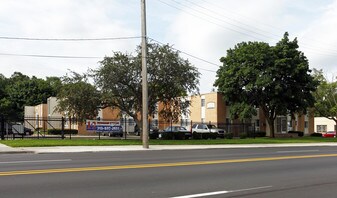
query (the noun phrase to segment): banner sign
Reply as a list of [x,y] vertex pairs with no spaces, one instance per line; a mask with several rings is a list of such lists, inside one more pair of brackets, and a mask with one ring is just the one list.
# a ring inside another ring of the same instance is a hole
[[121,126],[119,121],[103,121],[91,120],[87,120],[86,123],[86,130],[88,131],[105,132],[110,132],[119,131],[121,130]]

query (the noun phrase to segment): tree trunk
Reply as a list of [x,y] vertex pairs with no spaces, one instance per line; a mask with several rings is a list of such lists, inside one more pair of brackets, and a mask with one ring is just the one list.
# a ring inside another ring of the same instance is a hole
[[270,132],[270,136],[271,138],[275,138],[275,131],[274,120],[276,119],[268,118],[267,117],[267,121],[269,125]]

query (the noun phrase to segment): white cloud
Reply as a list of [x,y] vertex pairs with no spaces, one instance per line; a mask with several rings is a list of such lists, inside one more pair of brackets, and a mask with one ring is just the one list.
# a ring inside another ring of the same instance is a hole
[[[243,41],[264,41],[273,45],[281,38],[285,31],[289,31],[291,38],[298,37],[301,49],[308,58],[311,67],[322,68],[327,72],[337,72],[336,61],[337,47],[337,0],[299,0],[295,1],[289,0],[272,1],[268,0],[201,0],[197,1],[191,0],[179,1],[163,0],[161,1],[147,1],[147,22],[148,36],[164,43],[169,43],[178,49],[219,65],[219,58],[226,55],[226,50]],[[0,36],[54,38],[86,38],[132,36],[140,36],[140,2],[136,0],[125,1],[121,0],[60,0],[56,1],[40,0],[1,0],[0,5]],[[33,54],[83,56],[102,56],[109,55],[113,51],[133,52],[139,43],[141,39],[131,40],[76,42],[58,42],[7,40],[0,39],[0,53]],[[65,75],[68,69],[80,72],[86,71],[88,67],[97,67],[99,59],[61,59],[3,56],[0,56],[0,72],[8,76],[15,71],[20,71],[25,74],[41,77],[54,75],[59,76]],[[209,92],[215,79],[215,72],[200,70],[202,77],[200,85],[202,92]],[[216,71],[218,67],[182,54],[192,62],[198,68]]]
[[[0,36],[21,37],[46,38],[86,38],[109,37],[139,36],[137,27],[127,25],[129,21],[124,19],[125,15],[122,11],[130,8],[126,5],[121,5],[119,2],[86,0],[74,1],[61,0],[55,1],[33,0],[10,1],[1,1],[0,16],[0,22],[1,26],[6,28],[0,30]],[[112,51],[134,51],[135,47],[139,42],[139,40],[127,40],[75,42],[47,41],[0,40],[0,53],[23,54],[66,55],[67,56],[94,56],[103,57],[106,55],[110,55]],[[7,76],[11,75],[15,71],[20,71],[25,74],[29,75],[33,75],[41,77],[53,75],[60,76],[65,75],[68,69],[80,72],[86,71],[88,67],[97,67],[97,62],[101,59],[62,59],[0,56],[1,62],[1,72]]]
[[[336,0],[332,5],[328,6],[331,1],[314,1],[310,3],[306,1],[299,1],[294,2],[290,0],[279,1],[261,0],[252,1],[246,0],[234,0],[232,1],[204,1],[200,4],[190,4],[182,10],[172,23],[167,39],[175,44],[178,48],[215,63],[219,63],[219,58],[226,55],[226,50],[243,41],[263,41],[273,45],[282,38],[284,32],[288,31],[291,38],[298,37],[306,30],[307,34],[311,35],[320,40],[320,35],[324,36],[332,45],[336,43],[337,23]],[[321,53],[316,56],[311,56],[308,50],[302,49],[308,57],[311,65],[319,63],[329,62],[326,67],[331,70],[336,69],[330,63],[337,60],[334,56],[326,57],[321,56],[322,51],[318,49],[328,50],[327,45],[319,44],[313,50]],[[211,85],[215,79],[215,73],[202,71],[201,88],[202,92],[207,92],[211,90]],[[189,58],[197,67],[207,69],[218,70],[214,66]],[[313,34],[313,29],[317,30],[317,35]],[[303,38],[299,38],[300,46]],[[181,6],[181,4],[175,4],[175,6]]]

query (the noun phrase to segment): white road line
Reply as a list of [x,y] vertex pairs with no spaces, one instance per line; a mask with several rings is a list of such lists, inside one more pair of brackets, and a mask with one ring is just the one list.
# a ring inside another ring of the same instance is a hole
[[243,189],[227,191],[219,191],[204,193],[188,195],[173,197],[170,198],[193,198],[200,197],[211,196],[215,195],[231,193],[238,192],[254,190],[262,189],[266,188],[270,188],[273,186],[261,186],[263,187],[258,187]]
[[70,159],[60,159],[58,160],[43,160],[27,161],[14,161],[0,162],[0,164],[17,164],[32,163],[36,163],[51,162],[62,162],[73,161]]
[[320,150],[295,150],[293,151],[278,151],[275,153],[298,153],[313,152],[317,152]]

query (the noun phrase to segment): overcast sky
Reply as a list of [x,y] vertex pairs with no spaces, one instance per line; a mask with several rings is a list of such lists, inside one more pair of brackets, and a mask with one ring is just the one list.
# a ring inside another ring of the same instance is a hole
[[[226,56],[226,50],[243,41],[262,41],[273,45],[282,38],[285,31],[289,32],[291,39],[298,37],[300,49],[307,56],[311,68],[322,69],[329,78],[337,75],[337,0],[191,0],[147,0],[147,27],[148,37],[160,42],[169,44],[183,52],[182,56],[190,61],[202,74],[200,84],[201,93],[210,92],[216,76],[215,72],[220,64],[219,60],[222,56]],[[111,55],[113,51],[134,52],[136,47],[140,42],[140,38],[96,41],[44,41],[13,39],[14,38],[45,38],[52,39],[73,38],[77,39],[88,38],[106,38],[137,37],[141,36],[140,25],[140,0],[0,0],[0,72],[9,78],[16,70],[27,75],[43,78],[47,76],[63,76],[70,70],[82,73],[89,68],[97,68],[100,60],[105,56]],[[69,56],[78,58],[56,58],[50,56]],[[33,57],[41,55],[46,57]]]

